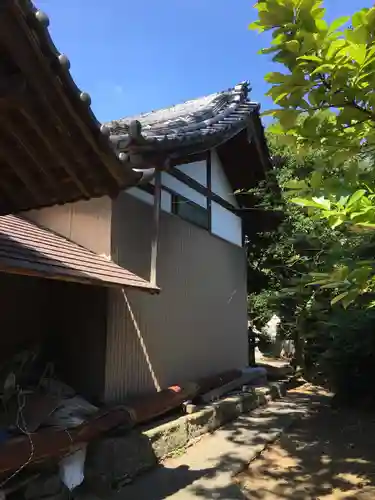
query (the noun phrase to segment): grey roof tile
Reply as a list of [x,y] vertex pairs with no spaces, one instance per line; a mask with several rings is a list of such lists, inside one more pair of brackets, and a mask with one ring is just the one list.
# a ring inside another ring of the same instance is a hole
[[228,90],[191,100],[171,107],[145,113],[135,116],[127,117],[109,122],[105,125],[109,128],[113,140],[123,140],[129,133],[129,125],[136,120],[141,124],[141,134],[147,145],[155,141],[165,141],[169,143],[182,143],[199,141],[208,136],[225,134],[235,129],[239,130],[244,128],[251,113],[259,109],[259,105],[248,99],[249,86],[248,82],[243,82]]

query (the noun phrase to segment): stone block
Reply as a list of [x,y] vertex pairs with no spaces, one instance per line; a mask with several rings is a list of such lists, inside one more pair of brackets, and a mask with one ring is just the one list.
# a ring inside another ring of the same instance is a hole
[[277,399],[281,397],[285,396],[286,392],[286,384],[275,383],[271,383],[269,387],[270,387],[270,392],[272,399]]
[[267,404],[272,400],[271,395],[269,387],[257,387],[255,389],[254,388],[258,403],[258,406],[262,406]]
[[257,363],[258,366],[266,369],[268,378],[271,380],[278,380],[283,379],[293,374],[293,369],[288,362],[279,360],[270,360],[262,359],[262,361]]
[[258,400],[258,396],[256,394],[254,390],[250,392],[244,393],[242,397],[243,411],[243,413],[247,413],[251,411],[259,406]]
[[187,431],[189,440],[194,439],[206,433],[211,432],[217,428],[221,424],[219,424],[215,409],[211,406],[202,409],[193,414],[192,414],[187,417]]
[[157,460],[149,439],[146,435],[139,431],[134,429],[125,436],[110,437],[99,440],[92,443],[88,446],[85,467],[85,481],[91,490],[101,493],[117,489],[128,482],[138,474],[156,465]]
[[242,396],[233,396],[235,397],[230,397],[223,400],[219,402],[213,404],[217,416],[218,426],[220,426],[227,422],[231,421],[238,417],[243,411]]
[[145,434],[148,438],[157,459],[160,459],[169,455],[175,451],[184,447],[188,443],[187,421],[187,417],[184,416],[176,420],[166,423],[154,428],[145,431]]

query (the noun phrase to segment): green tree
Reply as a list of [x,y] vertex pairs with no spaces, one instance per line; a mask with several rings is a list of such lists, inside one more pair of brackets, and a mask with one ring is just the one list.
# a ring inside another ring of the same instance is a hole
[[[310,216],[316,219],[326,219],[333,230],[343,226],[352,228],[354,237],[346,236],[342,238],[342,245],[348,245],[352,251],[353,242],[357,241],[356,232],[375,229],[375,183],[373,165],[375,146],[375,7],[361,10],[349,18],[340,18],[329,24],[324,20],[325,11],[320,0],[260,0],[256,5],[259,19],[250,26],[260,32],[272,31],[272,45],[262,50],[263,54],[273,54],[273,60],[284,68],[282,72],[273,72],[265,76],[271,87],[268,93],[278,107],[268,112],[276,119],[270,128],[281,140],[302,157],[313,152],[316,158],[314,169],[310,174],[291,179],[285,187],[289,190],[291,201],[306,208]],[[337,292],[332,302],[342,301],[345,307],[361,295],[372,294],[375,288],[374,261],[370,258],[346,265],[339,260],[331,271],[313,276],[312,283],[330,287]]]
[[[281,319],[281,335],[285,338],[292,338],[298,347],[296,364],[303,366],[304,349],[302,347],[326,319],[325,315],[330,308],[329,295],[324,287],[319,290],[305,286],[308,274],[313,271],[322,273],[328,270],[336,258],[335,252],[341,251],[341,240],[343,229],[333,233],[323,221],[311,219],[299,206],[288,203],[284,195],[284,187],[296,176],[309,175],[315,168],[315,155],[309,155],[301,161],[296,159],[274,134],[268,134],[268,140],[275,167],[264,184],[253,189],[251,195],[258,209],[262,209],[270,217],[274,216],[276,224],[272,225],[270,230],[253,234],[247,244],[249,291],[249,315],[258,328],[263,327],[273,314],[277,314]],[[275,189],[275,185],[282,189]]]
[[321,280],[328,275],[334,263],[339,263],[336,270],[350,268],[352,262],[368,259],[375,254],[375,233],[351,233],[344,223],[333,231],[323,220],[310,217],[307,212],[299,206],[288,202],[285,186],[291,183],[297,184],[299,179],[310,176],[320,161],[320,152],[310,154],[302,159],[297,159],[288,146],[283,145],[280,137],[268,134],[268,142],[275,167],[264,185],[254,188],[251,193],[255,204],[266,215],[275,217],[277,223],[268,230],[252,234],[247,243],[249,287],[249,315],[258,328],[263,326],[274,313],[281,318],[282,336],[294,340],[298,348],[294,364],[303,368],[305,376],[309,379],[319,374],[319,382],[324,381],[342,396],[348,392],[362,398],[373,392],[370,382],[374,376],[375,338],[373,334],[374,309],[364,310],[364,305],[373,299],[371,295],[362,295],[345,311],[341,306],[341,302],[331,305],[331,291],[337,287],[336,282],[328,280],[320,286],[305,286],[311,273]]

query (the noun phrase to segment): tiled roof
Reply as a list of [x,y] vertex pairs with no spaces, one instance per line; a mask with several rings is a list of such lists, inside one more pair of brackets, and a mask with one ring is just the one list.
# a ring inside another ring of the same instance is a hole
[[249,85],[246,81],[231,89],[188,101],[175,106],[109,122],[105,124],[110,130],[112,139],[119,149],[125,149],[130,137],[135,136],[131,129],[137,121],[141,126],[141,139],[140,146],[163,144],[168,148],[179,144],[184,145],[188,143],[200,142],[212,138],[221,138],[232,135],[245,128],[252,113],[259,111],[259,105],[248,100]]
[[152,286],[149,282],[103,257],[61,236],[22,218],[12,215],[0,216],[0,272],[34,276],[59,280],[80,282],[85,284],[100,285],[111,287],[130,287],[152,292],[157,292],[158,288]]

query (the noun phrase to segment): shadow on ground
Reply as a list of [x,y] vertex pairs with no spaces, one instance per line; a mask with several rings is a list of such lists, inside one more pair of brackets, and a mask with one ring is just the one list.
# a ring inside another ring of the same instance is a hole
[[[218,499],[233,500],[240,499],[263,500],[290,499],[296,500],[331,499],[375,499],[375,467],[375,415],[358,410],[338,410],[331,408],[331,397],[317,388],[310,386],[291,391],[286,399],[254,412],[254,416],[241,417],[220,430],[221,438],[235,444],[234,453],[212,453],[212,458],[203,466],[191,468],[184,463],[184,457],[169,461],[125,488],[116,496],[117,500],[134,500],[140,498],[147,500],[178,499]],[[248,466],[244,458],[251,456],[250,450],[259,450],[276,437],[284,429],[279,439],[269,446]],[[229,477],[237,472],[236,477]]]
[[[332,409],[330,397],[321,393],[317,388],[309,394],[312,403],[309,412],[297,421],[244,472],[237,477],[237,483],[244,493],[244,498],[259,500],[288,499],[346,499],[375,499],[375,465],[374,461],[375,439],[375,414],[354,409]],[[303,395],[302,391],[293,391],[295,396]]]
[[[285,400],[274,402],[268,407],[260,408],[254,411],[252,415],[241,416],[234,421],[227,424],[212,435],[204,436],[201,443],[194,446],[189,452],[189,460],[183,455],[174,459],[168,460],[162,465],[141,477],[120,491],[115,500],[124,500],[142,498],[149,500],[161,500],[167,498],[196,498],[240,499],[245,498],[236,482],[232,481],[231,477],[235,472],[239,472],[245,469],[256,447],[263,446],[271,437],[275,438],[291,421],[291,415],[302,415],[306,412],[308,400],[304,397],[292,401]],[[227,452],[227,443],[231,443],[231,453]],[[173,496],[182,490],[184,496]],[[204,454],[210,455],[207,459],[201,459]],[[201,444],[204,448],[200,456]]]

